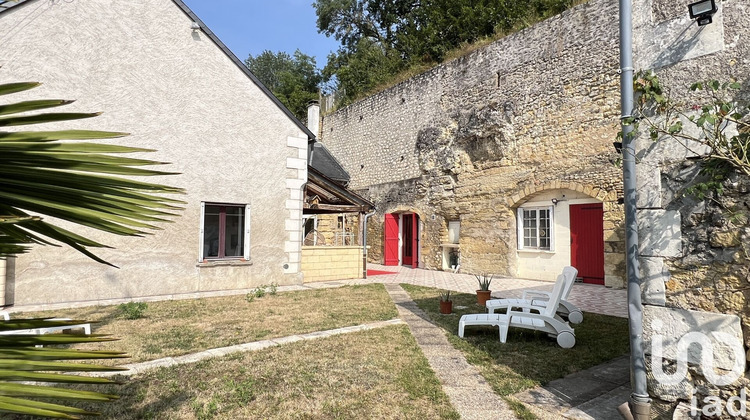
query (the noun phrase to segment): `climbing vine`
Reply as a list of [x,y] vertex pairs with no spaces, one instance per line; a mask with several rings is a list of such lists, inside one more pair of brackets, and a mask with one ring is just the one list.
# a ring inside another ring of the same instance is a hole
[[679,140],[689,151],[702,159],[701,173],[706,180],[692,186],[685,192],[703,199],[711,192],[723,194],[723,182],[734,171],[750,177],[750,120],[748,103],[740,98],[741,84],[735,81],[729,82],[720,82],[716,80],[697,82],[690,86],[690,90],[696,93],[697,98],[693,104],[674,101],[671,97],[669,89],[662,86],[657,76],[651,71],[639,71],[634,78],[635,106],[632,117],[627,118],[624,122],[633,126],[632,136],[644,129],[655,142],[667,137]]

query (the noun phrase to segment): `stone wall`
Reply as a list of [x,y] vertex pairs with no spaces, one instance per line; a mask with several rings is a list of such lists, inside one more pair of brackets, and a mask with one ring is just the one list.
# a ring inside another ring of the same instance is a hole
[[302,246],[302,270],[304,277],[304,282],[311,282],[363,278],[363,268],[362,247],[354,246],[314,247]]
[[[700,157],[677,141],[665,139],[655,143],[645,138],[639,138],[637,144],[638,208],[641,274],[644,304],[644,334],[649,374],[649,390],[658,411],[669,411],[678,405],[681,418],[688,418],[690,400],[694,398],[699,411],[707,407],[705,398],[712,396],[720,398],[723,414],[711,418],[732,418],[724,406],[734,396],[740,396],[742,388],[749,395],[747,373],[729,385],[717,385],[711,376],[730,373],[736,366],[742,371],[746,370],[747,349],[750,345],[750,247],[750,199],[750,179],[734,174],[724,181],[724,194],[702,200],[686,194],[686,189],[703,179],[700,173]],[[655,70],[663,85],[669,87],[672,97],[687,107],[698,104],[696,95],[687,89],[692,83],[708,79],[737,80],[743,87],[737,99],[747,101],[750,97],[750,47],[739,40],[750,34],[750,25],[746,18],[750,9],[750,0],[723,0],[711,26],[697,27],[683,12],[690,1],[655,0],[643,2],[645,6],[634,15],[636,68]],[[672,372],[681,363],[687,363],[688,371],[683,380],[675,384],[666,384],[656,376],[659,369]],[[694,341],[703,336],[711,343],[712,351],[694,345],[684,352],[678,348],[680,341]],[[716,368],[715,372],[707,372],[707,360],[711,360]],[[662,344],[662,354],[652,360],[657,350],[655,343]],[[742,349],[738,359],[731,348]]]
[[375,203],[379,213],[368,224],[369,261],[382,262],[383,214],[398,211],[419,213],[423,226],[420,242],[420,266],[436,270],[442,266],[442,243],[447,241],[448,220],[461,220],[461,265],[463,271],[517,275],[515,207],[542,191],[569,189],[582,192],[605,203],[607,221],[606,274],[610,286],[622,286],[623,268],[621,221],[621,170],[614,164],[617,156],[612,144],[619,129],[619,89],[617,35],[617,2],[610,0],[589,2],[451,62],[439,66],[386,90],[322,118],[322,140],[350,173],[352,187]]

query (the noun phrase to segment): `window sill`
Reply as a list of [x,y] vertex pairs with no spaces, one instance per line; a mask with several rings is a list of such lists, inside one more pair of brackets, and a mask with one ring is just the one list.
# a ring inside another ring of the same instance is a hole
[[553,250],[548,250],[528,249],[520,249],[522,250],[517,250],[518,253],[524,253],[543,254],[553,254],[557,253]]
[[253,265],[252,260],[236,259],[230,259],[226,260],[205,260],[196,264],[196,267],[202,268],[203,267],[209,267],[232,266],[248,266]]

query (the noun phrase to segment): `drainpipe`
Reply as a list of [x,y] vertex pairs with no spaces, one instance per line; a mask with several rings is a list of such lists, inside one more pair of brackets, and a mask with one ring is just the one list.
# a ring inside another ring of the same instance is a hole
[[370,217],[374,215],[376,211],[372,209],[369,213],[365,214],[364,219],[363,226],[363,230],[362,234],[363,242],[362,247],[363,245],[363,279],[367,279],[367,221]]
[[626,242],[626,265],[630,343],[631,385],[630,413],[635,420],[647,420],[650,416],[650,399],[648,394],[643,343],[643,310],[639,277],[638,251],[639,247],[636,213],[636,184],[635,141],[632,135],[633,126],[624,124],[625,119],[632,116],[633,104],[633,78],[634,74],[632,48],[632,0],[619,0],[620,33],[621,99],[621,113],[623,141],[623,171]]

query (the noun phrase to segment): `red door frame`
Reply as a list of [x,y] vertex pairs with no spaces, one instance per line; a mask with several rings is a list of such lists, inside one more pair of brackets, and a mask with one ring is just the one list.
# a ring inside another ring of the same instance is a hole
[[414,236],[413,231],[414,221],[413,214],[401,214],[402,224],[402,264],[406,266],[412,266],[415,259],[414,256],[414,245],[413,240]]
[[604,285],[604,254],[603,209],[602,203],[589,203],[591,204],[570,205],[571,264],[578,269],[578,277],[582,277],[585,283]]

